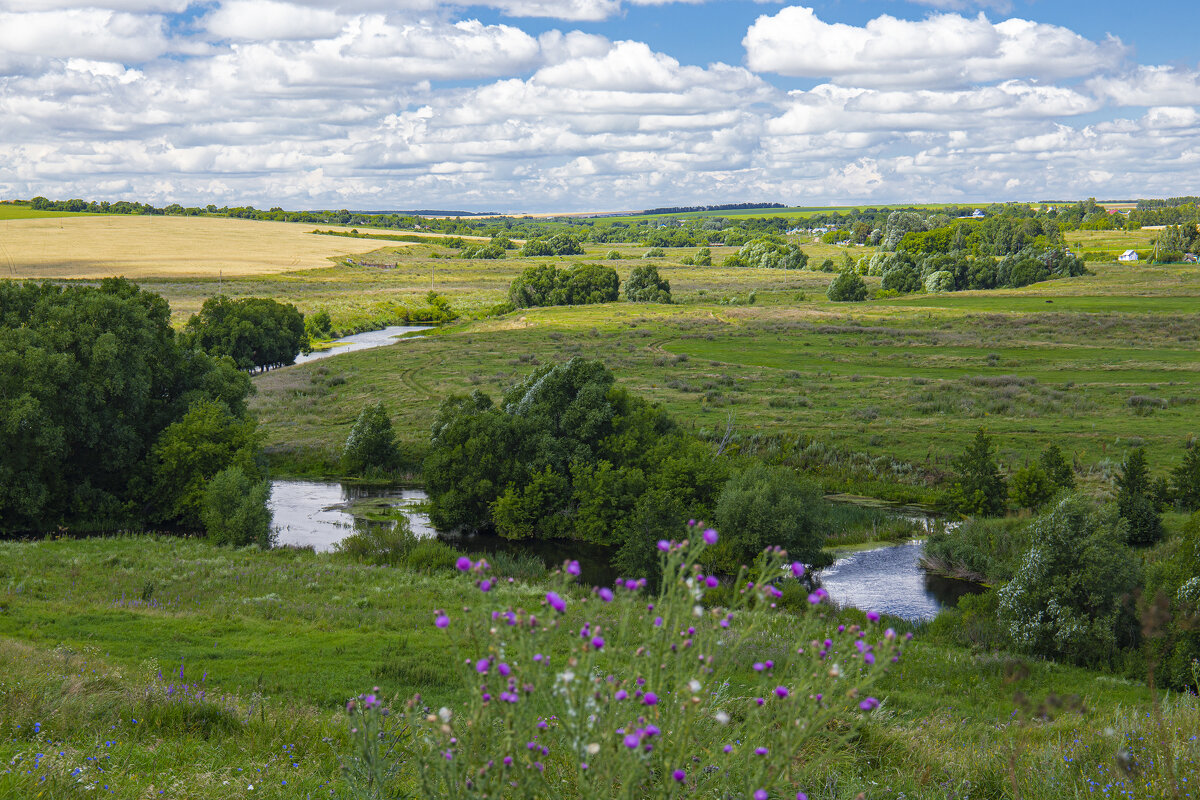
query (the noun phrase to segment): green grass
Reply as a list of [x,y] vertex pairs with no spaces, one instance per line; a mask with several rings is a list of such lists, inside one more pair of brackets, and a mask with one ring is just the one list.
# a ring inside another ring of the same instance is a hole
[[5,220],[65,217],[85,215],[82,212],[75,212],[40,210],[35,210],[25,206],[8,203],[0,203],[0,221]]
[[[430,635],[433,608],[461,609],[471,578],[356,565],[334,556],[298,551],[222,550],[201,542],[163,536],[0,544],[0,764],[0,797],[37,797],[39,774],[50,773],[51,798],[85,796],[89,785],[107,785],[115,798],[142,798],[163,789],[176,798],[242,796],[253,782],[254,796],[303,797],[326,794],[348,749],[341,703],[372,685],[399,701],[418,691],[432,707],[456,704],[464,690],[439,638]],[[1088,781],[1113,773],[1117,748],[1128,739],[1142,761],[1156,750],[1149,691],[1134,680],[1042,662],[1022,663],[1002,653],[976,653],[932,639],[919,628],[916,639],[874,692],[885,704],[846,749],[835,754],[825,786],[809,796],[849,798],[864,790],[872,797],[1009,797],[1008,763],[1013,759],[1024,798],[1084,797]],[[1194,698],[1173,698],[1164,706],[1164,737],[1179,766],[1195,770],[1200,717]],[[1040,721],[1015,713],[1017,691],[1040,703],[1049,693],[1082,701]],[[542,590],[537,585],[501,583],[484,605],[537,605]],[[173,702],[167,692],[182,664],[188,684],[205,674],[205,702]],[[553,647],[560,653],[570,646],[573,610]],[[38,751],[47,755],[35,771],[31,762]],[[85,784],[70,774],[82,767]]]

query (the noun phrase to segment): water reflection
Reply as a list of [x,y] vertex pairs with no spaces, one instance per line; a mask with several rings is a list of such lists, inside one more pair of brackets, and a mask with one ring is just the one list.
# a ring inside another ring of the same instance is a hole
[[304,355],[298,355],[295,360],[296,365],[350,352],[378,347],[393,344],[399,336],[413,332],[427,330],[433,326],[424,326],[391,326],[380,330],[361,333],[352,335],[336,340],[337,346],[330,349],[317,351]]
[[[280,544],[310,546],[319,551],[332,550],[335,543],[363,526],[392,524],[387,522],[372,522],[362,515],[379,506],[406,508],[405,515],[417,537],[438,537],[462,551],[490,554],[503,553],[533,555],[552,568],[568,558],[580,561],[582,572],[579,580],[585,585],[611,586],[618,575],[609,564],[610,549],[597,545],[569,540],[537,540],[515,541],[492,535],[459,536],[440,534],[431,526],[428,515],[416,508],[428,498],[423,490],[310,481],[273,481],[270,503]],[[928,575],[918,564],[924,543],[913,542],[857,552],[844,556],[820,573],[821,582],[836,603],[917,620],[933,618],[943,606],[956,604],[961,595],[981,591],[972,583]]]
[[932,619],[943,606],[955,605],[962,595],[981,591],[980,587],[972,583],[929,575],[918,565],[923,549],[923,541],[904,544],[856,552],[839,559],[831,566],[820,573],[822,584],[837,604],[890,614],[911,620]]

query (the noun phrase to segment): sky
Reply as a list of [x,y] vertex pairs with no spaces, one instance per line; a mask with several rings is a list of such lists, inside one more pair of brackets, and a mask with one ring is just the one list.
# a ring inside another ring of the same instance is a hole
[[0,198],[52,197],[311,209],[447,209],[502,212],[611,211],[666,206],[768,201],[796,205],[1116,199],[1200,194],[1200,48],[1191,1],[1166,0],[1136,4],[1106,0],[843,0],[802,5],[754,0],[491,0],[478,6],[432,0],[93,0],[0,0]]

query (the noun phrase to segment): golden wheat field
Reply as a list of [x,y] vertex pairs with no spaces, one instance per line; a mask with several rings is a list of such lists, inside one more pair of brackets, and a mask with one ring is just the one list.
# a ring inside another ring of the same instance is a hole
[[310,227],[298,224],[202,217],[82,216],[0,221],[0,277],[20,279],[96,278],[121,275],[132,278],[179,277],[253,276],[330,266],[330,257],[367,252],[379,248],[378,241],[313,235]]

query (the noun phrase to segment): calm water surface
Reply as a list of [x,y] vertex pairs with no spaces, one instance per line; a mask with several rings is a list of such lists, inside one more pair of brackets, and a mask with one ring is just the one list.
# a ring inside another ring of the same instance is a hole
[[434,326],[392,326],[379,330],[356,334],[335,340],[336,346],[327,350],[315,351],[306,355],[298,355],[295,360],[295,364],[300,364],[358,350],[363,350],[392,344],[402,335],[418,331],[427,330]]
[[[274,480],[270,502],[280,545],[312,546],[319,551],[329,551],[337,541],[354,532],[357,526],[375,524],[354,517],[348,507],[358,499],[385,499],[398,507],[411,509],[405,516],[418,537],[437,537],[467,552],[493,553],[503,551],[533,554],[552,567],[571,557],[581,561],[583,584],[611,585],[618,575],[607,564],[605,548],[572,541],[511,541],[495,536],[456,537],[437,534],[425,513],[414,508],[428,498],[423,490],[352,485],[331,482]],[[820,573],[822,584],[837,604],[886,613],[914,620],[933,618],[943,606],[956,604],[961,595],[980,590],[974,584],[927,575],[918,564],[924,543],[914,542],[851,553]]]

